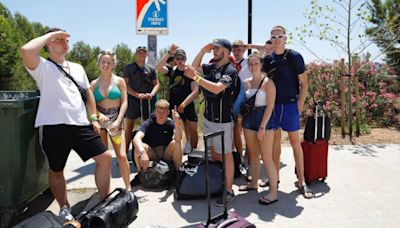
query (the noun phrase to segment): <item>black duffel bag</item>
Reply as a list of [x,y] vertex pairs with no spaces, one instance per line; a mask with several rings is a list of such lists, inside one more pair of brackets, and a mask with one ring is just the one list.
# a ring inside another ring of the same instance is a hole
[[136,219],[138,210],[138,202],[134,194],[131,192],[121,188],[116,188],[113,192],[109,194],[106,198],[96,205],[86,213],[78,217],[78,219],[81,223],[82,228],[119,228],[126,227],[132,222]]
[[[175,197],[180,200],[181,199],[204,199],[206,196],[206,165],[204,160],[199,163],[195,164],[187,162],[184,162],[180,168],[177,176]],[[217,162],[209,161],[209,178],[210,192],[212,197],[221,196],[223,189],[223,172],[221,163]]]
[[143,187],[146,188],[150,189],[159,188],[168,188],[171,184],[175,175],[175,166],[173,162],[168,160],[167,160],[162,159],[157,161],[153,161],[153,165],[145,170],[142,171],[138,173],[140,182]]

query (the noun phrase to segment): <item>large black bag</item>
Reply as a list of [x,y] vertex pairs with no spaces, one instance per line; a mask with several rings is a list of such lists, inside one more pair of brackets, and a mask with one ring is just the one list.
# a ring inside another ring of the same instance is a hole
[[78,217],[78,220],[81,222],[82,228],[118,228],[127,226],[136,219],[138,210],[138,201],[133,193],[121,188],[116,188],[113,192],[109,194],[106,198],[96,205],[86,213]]
[[153,161],[153,166],[148,168],[147,169],[140,172],[139,173],[139,179],[142,186],[149,189],[160,188],[165,188],[170,186],[172,180],[173,180],[175,173],[175,167],[173,162],[171,161],[161,159],[157,161]]
[[[323,139],[328,140],[330,139],[331,129],[331,121],[324,108],[325,103],[323,102],[317,102],[315,103],[314,112],[314,116],[308,116],[306,120],[306,123],[304,133],[304,140],[310,142],[315,142],[316,139]],[[319,112],[323,113],[321,114],[323,115],[319,115]]]
[[29,218],[14,226],[14,228],[61,228],[63,227],[61,219],[50,211],[44,211]]
[[[204,160],[196,164],[197,163],[184,162],[180,168],[177,176],[175,197],[178,199],[199,199],[207,197],[206,186],[205,182],[206,168],[205,162]],[[222,193],[223,189],[222,183],[223,177],[222,167],[220,162],[213,162],[209,161],[210,185],[210,193],[212,197],[218,196]]]

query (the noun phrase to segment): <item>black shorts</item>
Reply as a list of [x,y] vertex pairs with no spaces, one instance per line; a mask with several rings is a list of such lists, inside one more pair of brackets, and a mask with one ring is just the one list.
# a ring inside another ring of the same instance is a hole
[[[184,120],[188,120],[194,122],[198,122],[198,118],[195,110],[195,106],[193,102],[192,102],[184,108],[184,112],[183,113],[179,113],[181,119]],[[177,104],[177,105],[172,102],[170,102],[170,109],[173,109],[175,105],[177,106],[180,104]],[[170,113],[170,117],[172,118],[172,113]]]
[[49,163],[50,169],[55,172],[59,172],[63,170],[70,152],[72,148],[80,156],[83,161],[85,161],[106,151],[108,149],[103,144],[100,137],[93,129],[92,125],[84,126],[79,126],[60,124],[62,125],[51,125],[41,126],[39,129],[40,138],[40,143],[43,151],[46,155]]
[[126,112],[125,115],[126,118],[131,119],[143,118],[143,120],[145,120],[149,118],[149,106],[150,108],[150,113],[151,111],[151,101],[149,105],[149,101],[145,99],[141,101],[137,98],[129,95],[128,98],[128,107]]

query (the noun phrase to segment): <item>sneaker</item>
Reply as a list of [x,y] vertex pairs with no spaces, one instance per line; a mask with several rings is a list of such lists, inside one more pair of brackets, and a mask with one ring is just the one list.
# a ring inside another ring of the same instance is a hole
[[190,144],[187,143],[184,148],[184,155],[187,155],[191,153],[192,149],[190,145]]
[[71,208],[67,207],[69,206],[64,205],[64,206],[60,208],[59,216],[64,222],[66,221],[70,221],[74,220],[74,218],[72,214],[71,213]]
[[[235,195],[232,189],[232,192],[226,191],[226,203],[228,206],[228,203],[232,201],[235,197]],[[216,206],[222,207],[223,205],[224,207],[223,199],[223,195],[221,195],[216,201]]]

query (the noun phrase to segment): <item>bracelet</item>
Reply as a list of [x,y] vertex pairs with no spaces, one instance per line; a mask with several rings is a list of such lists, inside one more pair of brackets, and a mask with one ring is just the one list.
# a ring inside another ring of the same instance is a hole
[[98,120],[97,114],[94,114],[90,115],[89,119],[91,123],[95,121],[99,121]]
[[194,78],[195,83],[199,85],[201,78],[202,77],[196,76],[195,80]]

